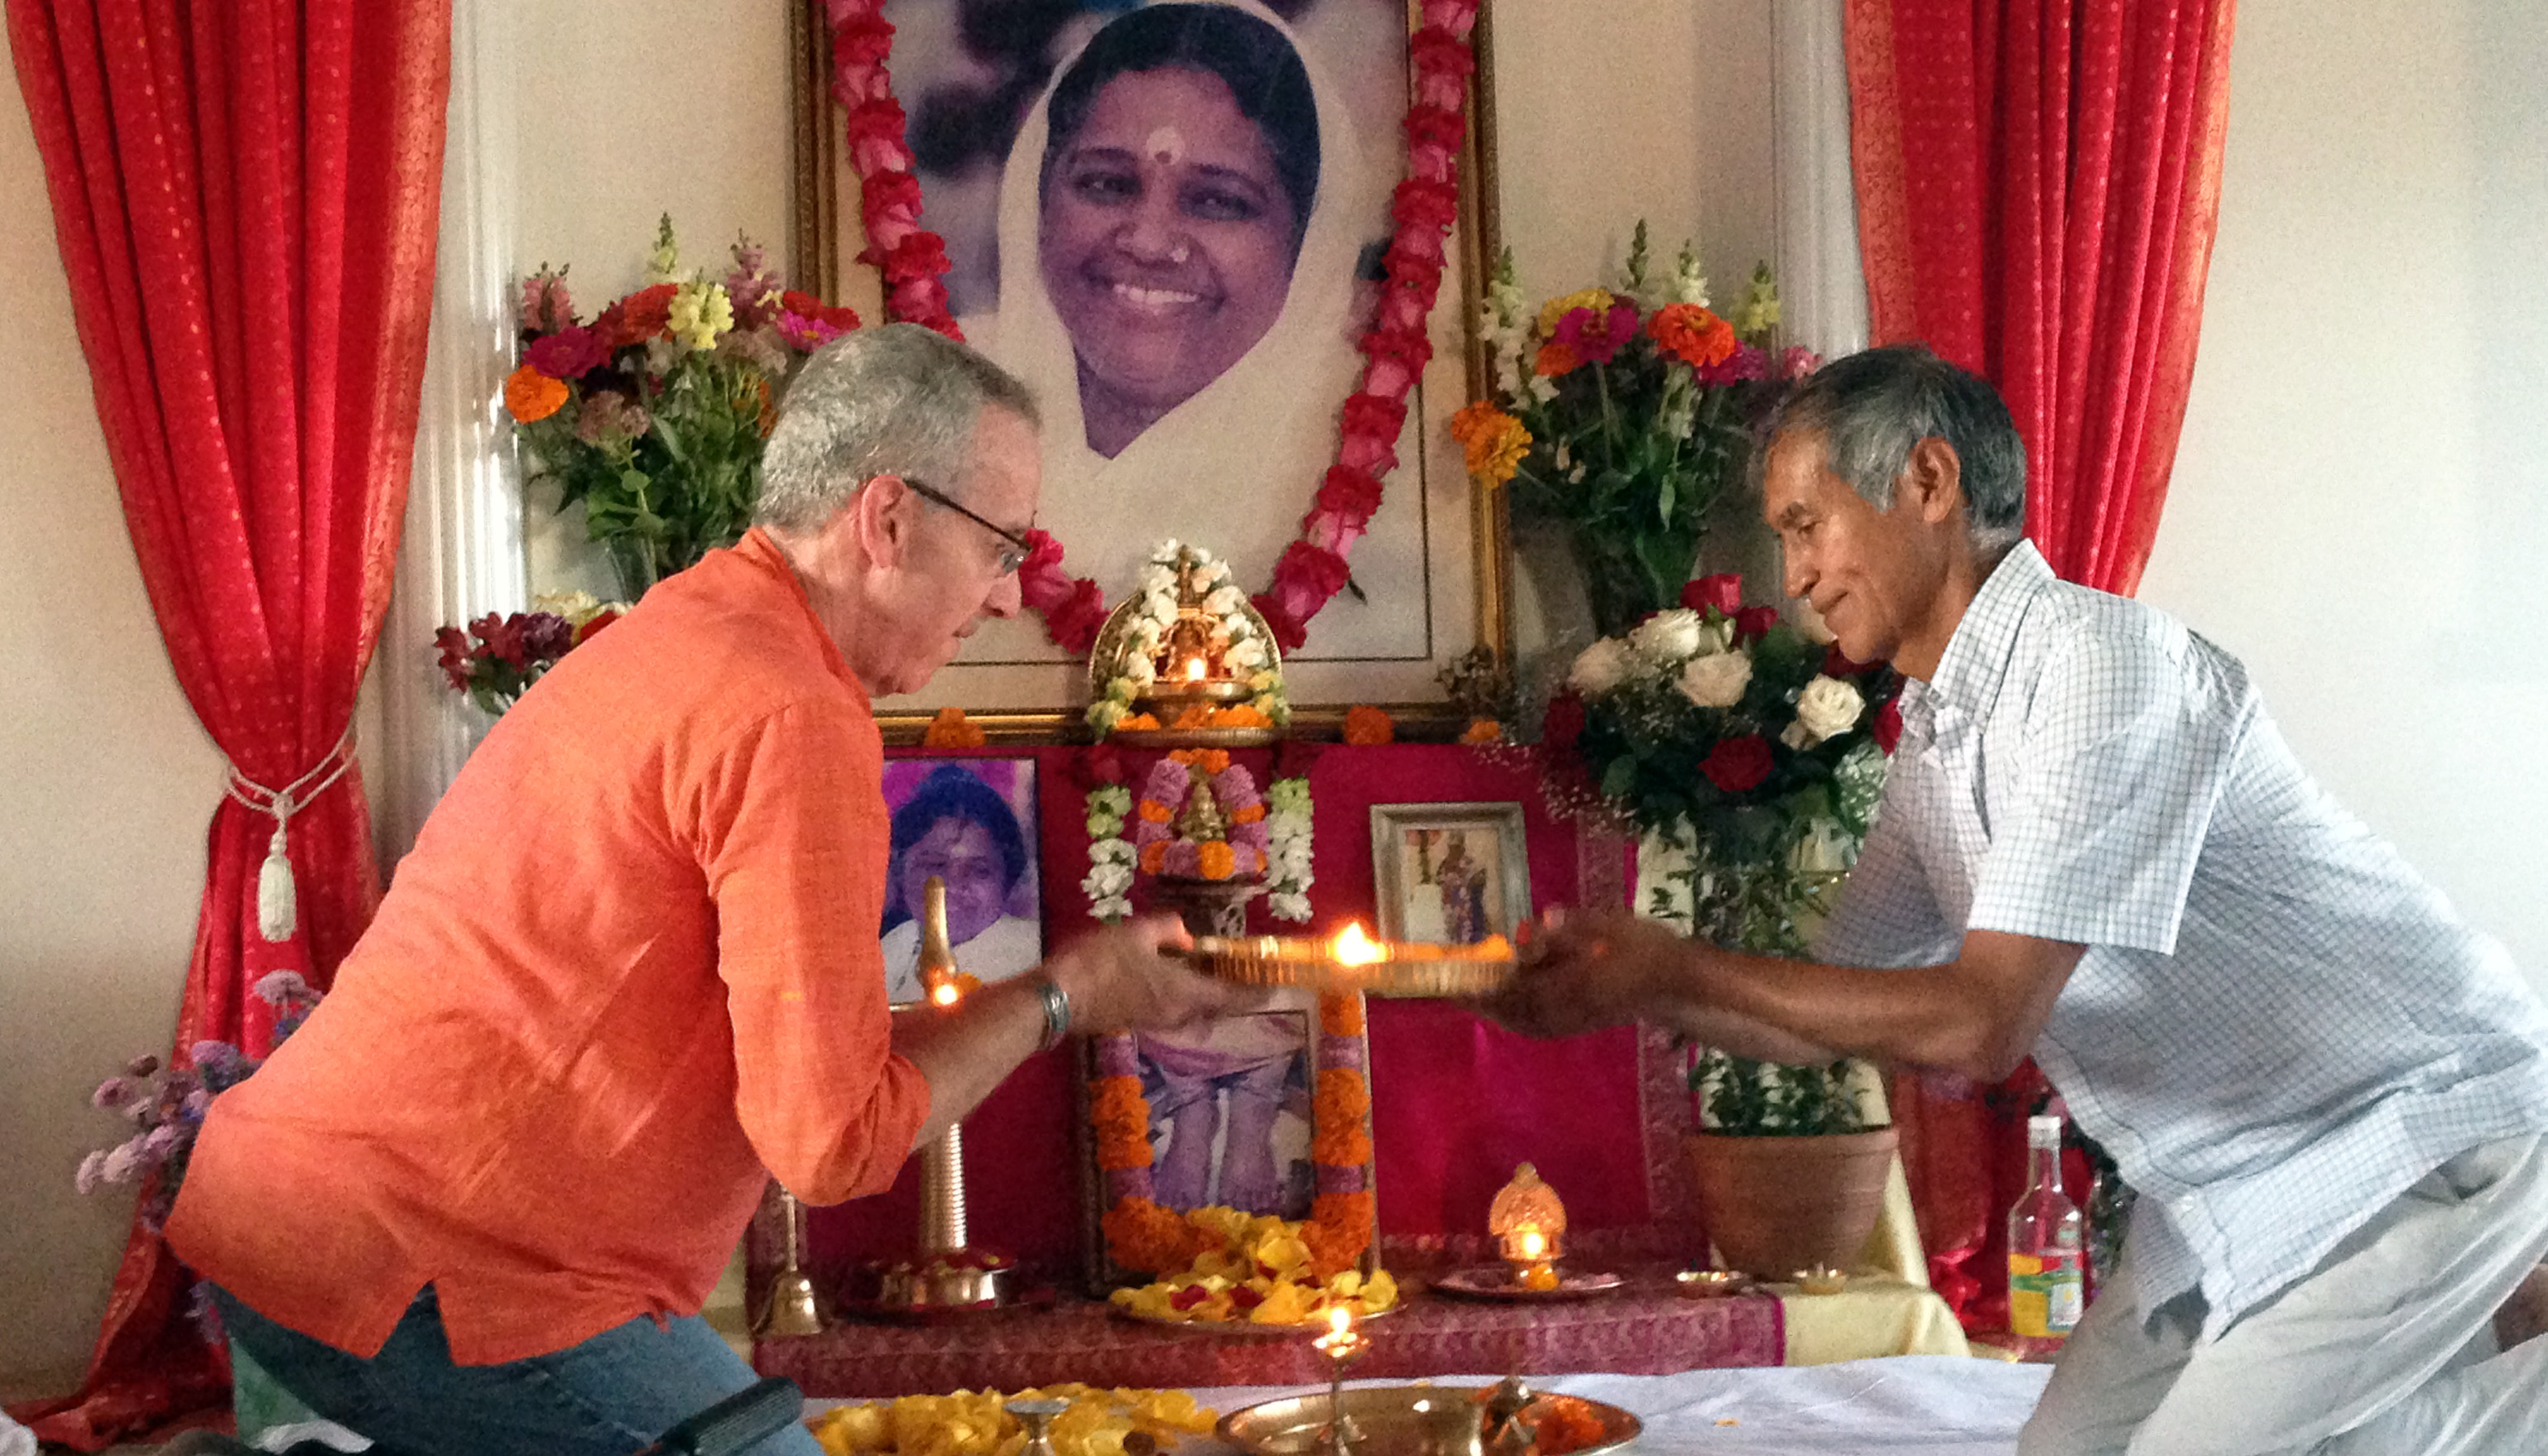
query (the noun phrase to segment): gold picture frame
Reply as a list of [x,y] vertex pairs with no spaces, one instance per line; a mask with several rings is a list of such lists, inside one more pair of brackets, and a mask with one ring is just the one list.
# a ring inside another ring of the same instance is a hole
[[1512,938],[1517,926],[1531,914],[1525,812],[1519,802],[1469,802],[1375,804],[1369,811],[1374,864],[1375,916],[1383,941],[1453,945],[1475,944],[1493,934]]
[[[1460,160],[1460,204],[1434,317],[1438,328],[1445,310],[1456,310],[1461,350],[1456,368],[1443,361],[1410,399],[1410,449],[1389,479],[1390,500],[1410,500],[1426,514],[1420,530],[1424,653],[1304,659],[1293,666],[1295,733],[1335,737],[1347,706],[1365,701],[1387,707],[1405,731],[1453,734],[1467,719],[1455,705],[1436,696],[1435,673],[1477,649],[1508,661],[1512,648],[1509,525],[1502,494],[1469,485],[1444,426],[1451,412],[1486,390],[1487,366],[1477,320],[1486,278],[1501,247],[1497,217],[1492,47],[1488,0],[1482,0],[1471,42],[1474,58]],[[857,263],[856,176],[845,160],[842,111],[830,96],[831,46],[823,0],[800,0],[790,8],[793,244],[789,275],[874,318],[879,309],[873,270]],[[934,705],[958,704],[993,743],[1066,742],[1087,737],[1076,696],[1047,686],[976,697],[966,686],[968,669],[1029,666],[998,661],[951,668],[916,710],[878,713],[888,743],[918,742]],[[1267,500],[1263,509],[1297,519],[1317,485],[1320,468],[1305,472],[1298,500]],[[1460,596],[1458,577],[1435,581],[1443,570],[1466,573],[1467,621],[1442,620],[1432,604]],[[1439,514],[1424,504],[1429,495],[1443,510],[1456,488],[1466,518]],[[1420,26],[1420,5],[1405,6],[1407,36]],[[1465,530],[1466,553],[1449,550]],[[1244,568],[1251,579],[1271,564]],[[1350,589],[1329,610],[1353,600]]]

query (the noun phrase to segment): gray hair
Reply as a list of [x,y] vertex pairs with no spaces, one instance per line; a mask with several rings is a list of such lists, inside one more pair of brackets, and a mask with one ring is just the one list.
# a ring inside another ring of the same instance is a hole
[[[1761,437],[1766,442],[1786,431],[1820,431],[1825,441],[1829,468],[1879,510],[1891,508],[1896,482],[1907,467],[1914,447],[1925,438],[1943,438],[1959,460],[1968,538],[1977,558],[1994,562],[2021,539],[2025,529],[2027,471],[2026,447],[2002,399],[1989,383],[1946,361],[1918,343],[1873,348],[1834,360],[1802,382],[1772,413]],[[1755,453],[1757,472],[1767,449]]]
[[763,455],[755,518],[760,525],[797,534],[821,529],[868,479],[887,474],[909,477],[956,496],[970,462],[975,430],[985,407],[998,407],[1037,426],[1042,419],[1029,388],[973,350],[916,323],[895,323],[853,330],[816,350],[789,386]]

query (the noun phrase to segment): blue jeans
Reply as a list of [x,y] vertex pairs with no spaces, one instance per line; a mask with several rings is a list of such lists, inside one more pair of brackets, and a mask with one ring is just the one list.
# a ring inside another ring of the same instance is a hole
[[[377,1355],[366,1360],[273,1322],[217,1287],[212,1291],[228,1332],[274,1380],[318,1413],[371,1439],[383,1456],[441,1456],[445,1453],[483,1453],[487,1456],[634,1456],[673,1424],[755,1383],[753,1372],[700,1318],[680,1318],[660,1328],[650,1318],[635,1319],[562,1350],[500,1365],[454,1365],[432,1288],[420,1292]],[[750,1448],[751,1456],[821,1456],[821,1448],[801,1426],[791,1425]]]

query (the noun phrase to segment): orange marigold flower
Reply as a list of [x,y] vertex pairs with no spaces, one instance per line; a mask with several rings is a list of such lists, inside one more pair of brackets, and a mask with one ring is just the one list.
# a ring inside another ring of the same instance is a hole
[[1499,742],[1502,737],[1502,730],[1499,721],[1491,717],[1475,717],[1462,734],[1459,741],[1465,745],[1483,745]]
[[1138,1077],[1126,1075],[1096,1078],[1092,1084],[1091,1122],[1097,1139],[1097,1160],[1100,1168],[1110,1170],[1150,1166],[1153,1155],[1148,1137],[1149,1110]]
[[923,747],[940,749],[981,747],[986,743],[986,736],[980,728],[969,721],[961,708],[950,705],[937,710],[924,734]]
[[1180,710],[1170,726],[1177,729],[1201,728],[1210,726],[1211,709],[1204,704],[1190,704]]
[[1312,1219],[1303,1227],[1302,1237],[1310,1252],[1313,1272],[1322,1280],[1356,1264],[1367,1249],[1373,1226],[1373,1206],[1370,1193],[1364,1192],[1319,1194],[1314,1201]]
[[1101,1226],[1107,1239],[1110,1255],[1122,1266],[1145,1273],[1168,1274],[1185,1269],[1202,1253],[1221,1242],[1218,1236],[1191,1226],[1182,1216],[1146,1198],[1127,1198],[1101,1216]]
[[1312,1155],[1315,1163],[1336,1167],[1359,1167],[1369,1162],[1373,1154],[1372,1140],[1360,1124],[1349,1124],[1341,1127],[1320,1127],[1313,1138]]
[[1316,1125],[1323,1127],[1338,1123],[1360,1124],[1371,1112],[1371,1097],[1367,1081],[1359,1070],[1348,1067],[1330,1067],[1319,1071],[1314,1108]]
[[1580,367],[1582,360],[1575,350],[1564,344],[1550,342],[1542,345],[1536,354],[1533,367],[1536,375],[1543,377],[1556,377],[1565,375]]
[[1394,741],[1394,723],[1386,711],[1370,705],[1358,705],[1347,711],[1343,726],[1343,740],[1347,745],[1368,746],[1387,744]]
[[1229,821],[1235,824],[1242,824],[1260,821],[1265,817],[1265,806],[1261,803],[1251,804],[1230,812]]
[[1738,343],[1733,325],[1702,306],[1673,303],[1658,311],[1649,321],[1647,330],[1662,350],[1693,368],[1705,368],[1718,364],[1733,356]]
[[1140,847],[1139,856],[1139,867],[1142,872],[1155,875],[1161,871],[1165,851],[1169,842],[1164,839]]
[[1154,731],[1160,727],[1154,716],[1146,712],[1131,714],[1119,721],[1116,727],[1120,730]]
[[1139,818],[1150,822],[1164,824],[1170,822],[1174,812],[1166,805],[1145,797],[1138,804],[1137,811]]
[[1272,726],[1270,718],[1262,712],[1250,705],[1243,703],[1218,709],[1212,714],[1212,726],[1219,727],[1249,728]]
[[1329,993],[1319,998],[1320,1027],[1323,1035],[1334,1037],[1359,1037],[1366,1034],[1367,1022],[1364,1001],[1360,995],[1345,993]]
[[1533,438],[1519,419],[1482,402],[1465,408],[1452,417],[1452,434],[1463,446],[1467,469],[1474,479],[1490,487],[1502,485],[1513,477]]
[[507,410],[518,420],[526,423],[544,419],[556,413],[568,402],[569,392],[566,385],[525,363],[512,372],[503,388]]
[[1214,880],[1228,880],[1236,870],[1233,848],[1226,841],[1215,840],[1201,843],[1198,847],[1198,871],[1203,878]]

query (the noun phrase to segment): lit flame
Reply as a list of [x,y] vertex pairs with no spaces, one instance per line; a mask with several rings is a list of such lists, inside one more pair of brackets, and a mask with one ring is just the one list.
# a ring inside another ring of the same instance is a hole
[[1352,1318],[1350,1311],[1346,1307],[1338,1306],[1328,1310],[1328,1321],[1331,1334],[1342,1335],[1350,1328]]
[[957,988],[953,981],[942,981],[930,990],[930,999],[936,1005],[942,1007],[950,1007],[956,1004],[960,994]]
[[1546,1246],[1545,1237],[1537,1228],[1527,1227],[1515,1230],[1516,1248],[1524,1260],[1536,1261],[1543,1256]]
[[1185,677],[1190,682],[1201,682],[1206,676],[1206,665],[1201,658],[1189,658],[1185,665]]
[[1364,932],[1358,922],[1350,922],[1335,938],[1331,949],[1332,958],[1340,964],[1350,966],[1376,963],[1386,958],[1386,952]]

